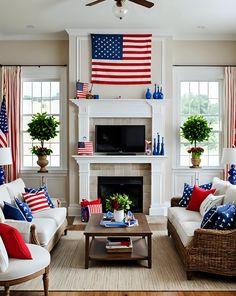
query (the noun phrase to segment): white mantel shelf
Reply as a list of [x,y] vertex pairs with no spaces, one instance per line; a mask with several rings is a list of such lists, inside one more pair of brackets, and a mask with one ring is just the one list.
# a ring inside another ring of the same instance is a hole
[[149,215],[165,215],[166,207],[163,202],[163,179],[164,161],[168,158],[165,156],[161,156],[133,155],[99,155],[95,154],[90,156],[82,155],[72,155],[79,167],[79,185],[80,183],[79,192],[80,199],[90,199],[90,165],[97,163],[101,164],[114,163],[114,164],[118,163],[127,164],[131,163],[136,164],[151,164],[151,202],[149,210]]

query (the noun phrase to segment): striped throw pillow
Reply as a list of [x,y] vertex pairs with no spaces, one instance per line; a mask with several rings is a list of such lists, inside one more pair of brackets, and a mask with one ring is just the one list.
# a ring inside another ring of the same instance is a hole
[[26,202],[31,210],[32,214],[33,214],[37,212],[42,211],[46,209],[49,209],[50,207],[48,203],[48,201],[45,195],[45,193],[43,190],[36,193],[23,193],[23,196]]

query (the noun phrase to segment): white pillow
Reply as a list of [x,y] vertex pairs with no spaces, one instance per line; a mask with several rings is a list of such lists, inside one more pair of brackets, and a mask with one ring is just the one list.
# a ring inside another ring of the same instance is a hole
[[236,185],[234,185],[230,184],[230,185],[226,192],[223,202],[223,204],[232,203],[236,204]]
[[0,209],[0,223],[4,223],[5,221],[5,217],[3,213],[1,206]]
[[4,244],[1,237],[0,238],[0,272],[5,272],[7,269],[9,265],[9,260],[7,252]]
[[5,184],[7,188],[11,199],[14,205],[14,198],[16,197],[22,200],[22,193],[25,192],[25,185],[22,179],[20,178],[17,179],[9,183],[7,183]]
[[221,205],[222,201],[223,201],[224,195],[222,195],[216,196],[212,194],[209,194],[205,200],[201,203],[200,208],[200,213],[202,217],[203,217],[208,210],[214,206],[218,206]]
[[226,191],[229,187],[231,185],[230,182],[219,179],[221,178],[215,177],[213,179],[213,183],[211,189],[216,189],[215,193],[213,194],[218,195],[222,195],[226,193]]

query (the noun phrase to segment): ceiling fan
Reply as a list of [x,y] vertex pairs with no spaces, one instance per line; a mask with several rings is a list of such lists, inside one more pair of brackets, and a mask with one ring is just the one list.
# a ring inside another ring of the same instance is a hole
[[[146,0],[127,0],[130,1],[139,5],[141,5],[145,7],[150,8],[155,4],[151,2]],[[90,3],[86,4],[86,6],[92,6],[100,3],[105,1],[107,0],[97,0],[95,1],[94,1]],[[118,7],[122,7],[125,1],[126,0],[113,0],[116,2],[116,6]]]

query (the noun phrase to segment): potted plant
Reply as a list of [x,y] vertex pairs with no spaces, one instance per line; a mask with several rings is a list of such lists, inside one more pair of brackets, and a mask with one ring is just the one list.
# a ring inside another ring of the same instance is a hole
[[124,217],[124,210],[128,210],[130,209],[130,205],[132,205],[132,202],[126,194],[125,194],[116,193],[111,195],[106,198],[106,210],[109,211],[113,211],[115,221],[119,222],[123,221]]
[[188,148],[188,153],[191,153],[192,158],[191,159],[193,166],[191,167],[199,167],[201,160],[200,156],[204,151],[205,150],[201,147],[197,147],[197,143],[202,142],[208,140],[209,137],[212,129],[204,116],[200,115],[193,115],[188,117],[188,118],[180,128],[181,128],[181,132],[182,136],[192,144],[195,146],[189,149]]
[[45,113],[37,113],[35,116],[34,114],[31,121],[28,125],[28,129],[27,131],[30,135],[32,139],[32,140],[36,140],[40,141],[41,145],[39,146],[33,146],[31,149],[32,154],[38,155],[38,159],[37,163],[40,167],[39,173],[40,172],[47,172],[46,166],[48,165],[47,155],[49,155],[54,152],[50,149],[46,147],[44,147],[44,142],[54,138],[57,134],[57,130],[56,130],[60,123],[57,121],[55,117],[44,112]]

